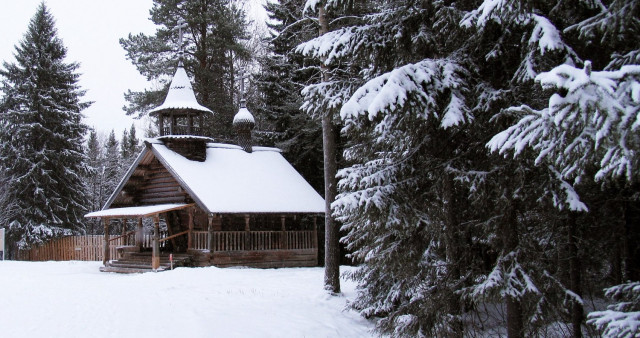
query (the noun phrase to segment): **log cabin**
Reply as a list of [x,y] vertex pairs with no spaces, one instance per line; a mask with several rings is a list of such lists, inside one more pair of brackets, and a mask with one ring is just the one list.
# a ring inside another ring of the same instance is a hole
[[[215,113],[198,103],[186,72],[180,62],[176,70],[164,103],[149,113],[158,123],[159,137],[145,140],[143,149],[108,200],[102,210],[90,213],[85,217],[101,218],[104,225],[104,254],[102,271],[127,273],[163,270],[172,264],[187,266],[245,266],[265,268],[315,266],[318,262],[317,217],[324,216],[325,201],[288,162],[277,148],[252,146],[251,131],[256,122],[242,100],[233,122],[239,145],[218,143],[205,135],[206,116]],[[114,239],[128,237],[130,245],[118,247],[118,257],[109,257],[109,245]],[[143,219],[153,220],[152,241],[144,240]],[[121,236],[110,238],[111,224],[113,219],[119,219],[123,230]],[[127,224],[133,225],[130,232]]]

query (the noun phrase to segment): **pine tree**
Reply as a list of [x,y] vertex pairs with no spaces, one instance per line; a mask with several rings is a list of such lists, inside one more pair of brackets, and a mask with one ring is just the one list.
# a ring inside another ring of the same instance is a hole
[[[303,11],[317,11],[318,32],[319,38],[301,44],[295,50],[308,57],[313,57],[320,65],[316,67],[319,77],[319,82],[305,87],[302,92],[304,102],[301,108],[308,114],[320,120],[322,125],[322,134],[324,171],[324,196],[326,205],[325,218],[325,289],[333,293],[340,293],[339,268],[340,257],[339,238],[339,226],[331,212],[331,205],[337,196],[337,186],[336,175],[337,171],[338,133],[339,128],[336,122],[339,108],[349,94],[353,86],[348,80],[348,76],[354,71],[346,64],[334,63],[337,59],[317,51],[321,49],[316,42],[334,34],[329,30],[348,24],[350,20],[331,19],[335,16],[343,19],[357,16],[360,8],[347,1],[349,5],[344,12],[330,10],[339,2],[307,0]],[[329,21],[340,22],[336,27],[330,27]]]
[[1,72],[3,97],[0,108],[3,128],[0,152],[2,167],[7,179],[3,192],[12,205],[5,204],[1,208],[18,209],[2,220],[3,226],[9,227],[9,237],[15,244],[17,248],[24,249],[54,237],[82,230],[87,203],[87,199],[81,179],[87,172],[83,150],[83,138],[87,129],[81,121],[81,111],[91,104],[80,101],[84,93],[78,85],[77,63],[65,63],[67,51],[58,37],[53,18],[43,2],[31,20],[24,38],[16,48],[16,63],[4,63]]
[[121,39],[120,43],[127,52],[128,57],[141,73],[150,80],[159,80],[165,87],[161,90],[145,90],[141,92],[130,91],[124,95],[129,104],[124,108],[129,115],[136,114],[141,117],[151,109],[159,106],[166,95],[171,76],[177,65],[177,42],[178,34],[174,31],[179,22],[184,21],[187,25],[185,31],[185,56],[184,65],[187,72],[193,76],[193,87],[200,104],[214,109],[213,121],[209,122],[212,136],[220,140],[231,140],[233,129],[231,125],[233,117],[237,110],[234,106],[236,78],[236,63],[240,60],[250,58],[241,41],[247,38],[245,13],[234,1],[226,0],[185,1],[155,0],[151,12],[151,20],[159,27],[154,35],[149,36],[144,34],[130,35],[125,39]]

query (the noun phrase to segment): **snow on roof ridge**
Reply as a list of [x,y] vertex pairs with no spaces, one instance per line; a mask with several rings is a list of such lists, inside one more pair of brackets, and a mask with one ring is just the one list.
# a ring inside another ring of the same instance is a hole
[[145,138],[142,138],[143,142],[153,144],[163,144],[163,142],[157,138],[149,137]]
[[156,138],[156,140],[160,141],[160,142],[165,139],[190,139],[208,141],[213,142],[214,140],[213,138],[204,136],[188,135],[164,135]]
[[[234,150],[243,150],[243,148],[237,145],[233,144],[222,143],[210,142],[212,143],[207,143],[207,148],[233,149]],[[270,151],[275,152],[282,153],[281,149],[275,147],[253,146],[252,149],[254,152],[257,151]]]

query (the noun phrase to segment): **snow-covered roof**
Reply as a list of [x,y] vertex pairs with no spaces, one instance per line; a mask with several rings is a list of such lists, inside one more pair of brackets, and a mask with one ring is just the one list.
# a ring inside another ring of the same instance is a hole
[[255,120],[253,116],[247,108],[243,107],[242,107],[234,117],[233,122],[234,126],[237,123],[255,123]]
[[[151,143],[155,143],[162,144],[162,140],[169,139],[180,139],[195,140],[199,140],[207,142],[212,142],[215,140],[213,139],[205,136],[187,135],[165,135],[158,137],[152,140],[156,141]],[[149,139],[144,139],[147,140]]]
[[282,155],[278,149],[255,146],[252,153],[245,152],[241,147],[231,145],[208,143],[205,162],[192,161],[169,149],[165,145],[154,142],[149,144],[154,155],[169,171],[198,204],[209,213],[325,213],[325,201],[288,162]]
[[151,110],[150,114],[156,113],[163,110],[170,109],[191,109],[206,112],[213,113],[211,110],[199,104],[196,99],[191,83],[185,69],[180,65],[176,70],[164,102],[162,105]]
[[193,205],[191,204],[186,204],[183,203],[179,204],[165,204],[146,206],[131,207],[119,208],[115,208],[98,211],[89,213],[84,216],[88,218],[93,217],[143,217],[165,212],[175,210],[181,209]]

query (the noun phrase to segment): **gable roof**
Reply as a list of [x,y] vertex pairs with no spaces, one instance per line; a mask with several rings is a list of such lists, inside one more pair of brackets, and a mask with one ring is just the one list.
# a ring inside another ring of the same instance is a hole
[[[175,152],[156,139],[145,140],[147,146],[137,159],[152,155],[167,169],[180,185],[203,210],[209,213],[325,213],[325,201],[288,162],[277,148],[253,147],[253,152],[247,153],[239,146],[224,144],[208,143],[206,151],[206,158],[204,162],[192,161]],[[105,206],[105,210],[112,204],[140,162],[136,161],[129,170]]]

